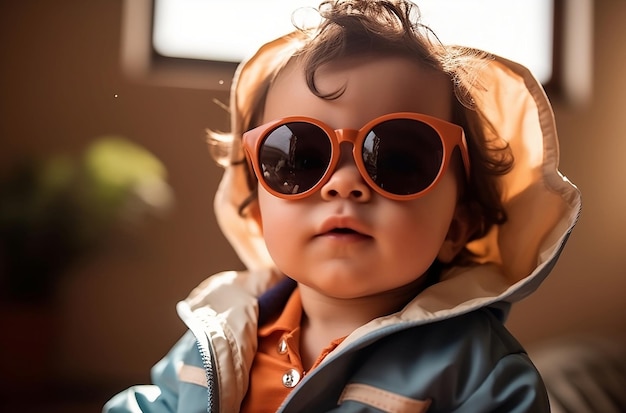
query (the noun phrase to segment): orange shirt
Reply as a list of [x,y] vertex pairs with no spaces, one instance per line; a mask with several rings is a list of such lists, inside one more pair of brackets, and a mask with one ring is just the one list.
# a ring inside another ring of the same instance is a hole
[[[302,314],[302,305],[299,289],[296,288],[278,318],[259,328],[258,335],[259,346],[254,359],[250,375],[250,385],[241,407],[241,413],[252,412],[259,413],[276,411],[290,392],[300,381],[304,377],[305,373],[300,356],[300,325]],[[342,342],[344,337],[331,342],[322,352],[311,369],[316,367],[324,358]]]

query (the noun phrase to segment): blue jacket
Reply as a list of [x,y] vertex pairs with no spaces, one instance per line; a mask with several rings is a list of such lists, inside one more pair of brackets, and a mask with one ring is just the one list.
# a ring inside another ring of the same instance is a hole
[[[398,412],[549,412],[547,397],[541,378],[521,346],[502,325],[502,318],[507,309],[494,306],[474,309],[462,314],[435,320],[398,320],[400,313],[383,320],[379,320],[356,339],[348,340],[328,356],[320,366],[305,376],[284,403],[280,412],[354,412],[375,411]],[[245,392],[244,379],[250,369],[252,353],[247,355],[241,344],[254,343],[258,301],[244,288],[256,284],[250,280],[276,279],[274,275],[247,273],[225,273],[214,276],[200,288],[190,300],[179,304],[178,309],[190,330],[152,370],[153,385],[134,387],[116,396],[105,407],[106,412],[207,412],[236,412]],[[219,295],[231,298],[248,296],[248,301],[236,314],[210,311],[205,304]],[[278,295],[288,294],[291,290],[286,282],[280,281],[270,292],[274,299],[283,300]],[[244,322],[232,320],[246,314],[254,316]],[[249,337],[237,337],[238,332],[249,331]]]

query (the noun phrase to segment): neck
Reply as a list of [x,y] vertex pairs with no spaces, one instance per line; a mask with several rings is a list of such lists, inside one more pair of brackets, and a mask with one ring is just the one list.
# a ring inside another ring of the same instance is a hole
[[337,298],[325,295],[304,285],[299,284],[303,310],[301,325],[301,353],[303,364],[306,369],[310,368],[323,349],[333,340],[347,336],[355,330],[376,318],[394,313],[401,309],[423,289],[424,280],[420,279],[409,285],[393,290],[370,296],[354,298]]

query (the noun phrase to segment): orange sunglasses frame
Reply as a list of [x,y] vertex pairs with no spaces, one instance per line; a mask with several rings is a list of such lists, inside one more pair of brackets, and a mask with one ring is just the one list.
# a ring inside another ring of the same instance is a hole
[[[247,131],[243,135],[243,146],[249,166],[254,172],[258,180],[267,191],[277,197],[290,200],[302,199],[309,196],[323,186],[334,172],[340,157],[340,145],[343,141],[352,143],[352,152],[355,163],[362,177],[372,189],[384,197],[394,200],[409,200],[418,198],[430,192],[438,183],[449,166],[454,147],[459,147],[464,165],[466,176],[469,180],[470,170],[470,163],[466,140],[463,128],[457,125],[432,116],[410,112],[399,112],[383,115],[372,120],[359,129],[333,129],[324,123],[313,118],[298,116],[292,116],[274,120]],[[356,150],[361,150],[364,139],[375,126],[386,121],[395,119],[408,119],[423,122],[435,130],[440,138],[443,146],[443,161],[437,175],[431,184],[423,190],[414,194],[400,195],[388,192],[378,186],[371,178],[367,172],[361,156]],[[303,192],[295,194],[284,194],[273,189],[264,181],[258,158],[259,150],[264,140],[273,130],[282,125],[295,122],[303,122],[313,124],[325,132],[331,143],[331,158],[328,166],[321,178],[313,187]]]

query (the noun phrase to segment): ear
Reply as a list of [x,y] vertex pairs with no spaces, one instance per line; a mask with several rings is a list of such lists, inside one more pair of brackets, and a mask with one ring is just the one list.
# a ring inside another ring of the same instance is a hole
[[443,263],[450,263],[463,249],[479,223],[474,222],[466,204],[458,204],[456,208],[445,239],[441,247],[437,256],[438,260]]

